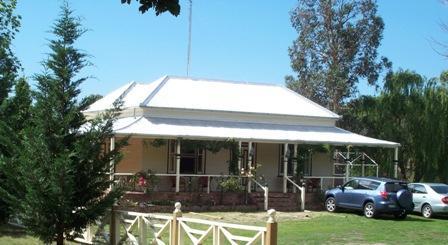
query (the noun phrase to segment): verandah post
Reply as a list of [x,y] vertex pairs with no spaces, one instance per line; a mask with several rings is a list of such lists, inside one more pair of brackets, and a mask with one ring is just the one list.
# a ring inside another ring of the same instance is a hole
[[305,201],[306,195],[306,188],[305,184],[303,184],[300,190],[301,191],[300,196],[301,194],[301,211],[305,211],[305,207],[306,199]]
[[180,188],[180,167],[181,155],[180,157],[181,151],[181,142],[179,138],[177,141],[176,139],[176,184],[175,189],[176,193],[178,193]]
[[345,179],[346,182],[349,181],[350,175],[350,163],[351,165],[350,158],[350,145],[347,146],[346,161],[345,160],[346,164],[346,174],[345,172],[346,181]]
[[288,155],[287,157],[288,151],[288,143],[285,143],[284,146],[284,156],[283,173],[283,192],[286,193],[287,193],[287,178],[288,160]]
[[364,177],[365,175],[365,154],[363,151],[362,156],[362,162],[361,160],[362,168],[362,172],[361,176]]
[[170,233],[171,231],[170,238],[170,245],[178,245],[182,244],[179,242],[182,240],[180,236],[180,227],[178,219],[180,217],[182,217],[181,207],[181,203],[180,202],[176,202],[175,205],[175,209],[173,212],[173,217],[172,219]]
[[241,163],[241,148],[242,142],[240,141],[238,141],[238,171],[241,173],[242,168]]
[[248,177],[247,188],[248,193],[251,193],[251,188],[252,184],[251,180],[252,174],[252,164],[253,158],[252,153],[253,155],[252,148],[252,142],[248,142]]
[[266,229],[265,244],[268,245],[277,245],[277,235],[278,227],[276,219],[276,212],[274,209],[270,209],[267,213],[268,213],[268,219],[266,225]]
[[264,209],[267,210],[268,210],[269,200],[269,188],[270,187],[266,186],[264,188]]
[[[114,180],[115,166],[114,168],[115,163],[113,158],[110,162],[109,173],[110,182]],[[110,151],[116,150],[115,149],[115,138],[114,136],[110,138]],[[109,188],[112,189],[112,182]]]
[[394,165],[394,178],[396,178],[397,180],[398,176],[398,158],[399,150],[398,152],[399,148],[397,146],[394,150],[394,161],[393,159]]
[[238,141],[238,174],[240,178],[239,179],[241,186],[243,182],[243,179],[240,177],[242,176],[244,172],[243,173],[244,169],[242,167],[242,142],[240,141]]
[[[294,159],[293,164],[293,172],[297,177],[298,168],[297,170],[298,166],[298,144],[294,144],[294,151],[293,155]],[[294,184],[293,187],[293,193],[296,193],[297,191],[297,189]]]

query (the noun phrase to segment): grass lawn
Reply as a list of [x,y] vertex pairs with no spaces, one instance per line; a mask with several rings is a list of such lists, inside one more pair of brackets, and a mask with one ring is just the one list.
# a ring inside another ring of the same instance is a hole
[[448,219],[434,219],[428,220],[418,216],[411,215],[406,220],[398,221],[386,216],[379,219],[367,219],[360,215],[351,213],[343,214],[331,214],[323,213],[307,220],[295,221],[287,221],[279,223],[279,231],[278,238],[279,244],[320,244],[324,243],[331,244],[427,244],[448,244]]
[[[313,212],[309,213],[279,213],[278,217],[279,223],[278,244],[348,244],[448,244],[448,218],[439,218],[427,220],[418,216],[411,215],[406,220],[398,221],[386,216],[378,219],[367,219],[360,215],[352,213],[345,213],[331,214],[324,212]],[[264,225],[264,213],[205,213],[209,216],[199,217],[196,215],[185,214],[185,216],[194,216],[198,218],[214,219],[215,216],[223,222],[242,223],[256,225]],[[0,226],[0,244],[40,244],[38,240],[28,235],[22,230],[9,226]]]

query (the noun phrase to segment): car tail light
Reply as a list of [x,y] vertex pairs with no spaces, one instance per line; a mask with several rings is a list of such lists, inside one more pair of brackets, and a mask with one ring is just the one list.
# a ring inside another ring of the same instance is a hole
[[387,199],[388,197],[388,192],[386,192],[382,191],[381,193],[380,191],[380,194],[383,199]]
[[444,197],[443,197],[441,201],[445,204],[448,204],[448,196]]

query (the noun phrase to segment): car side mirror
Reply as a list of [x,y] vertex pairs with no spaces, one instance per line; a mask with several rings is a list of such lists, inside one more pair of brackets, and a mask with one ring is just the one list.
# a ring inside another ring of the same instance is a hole
[[341,189],[343,192],[344,188],[344,187],[340,185],[338,185],[337,188]]

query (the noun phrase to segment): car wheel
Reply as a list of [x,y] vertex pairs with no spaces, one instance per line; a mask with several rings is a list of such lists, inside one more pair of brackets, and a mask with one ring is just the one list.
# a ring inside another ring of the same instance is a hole
[[330,212],[336,212],[337,208],[336,205],[336,201],[334,197],[328,197],[325,202],[325,206],[327,211]]
[[374,203],[372,202],[367,202],[364,206],[364,216],[368,218],[374,218],[376,216],[376,212]]
[[408,213],[404,210],[403,211],[396,213],[394,213],[394,217],[397,219],[404,219],[406,218]]
[[422,212],[422,216],[426,218],[431,218],[433,215],[433,211],[431,205],[427,204],[426,204],[424,205],[423,206],[421,212]]

